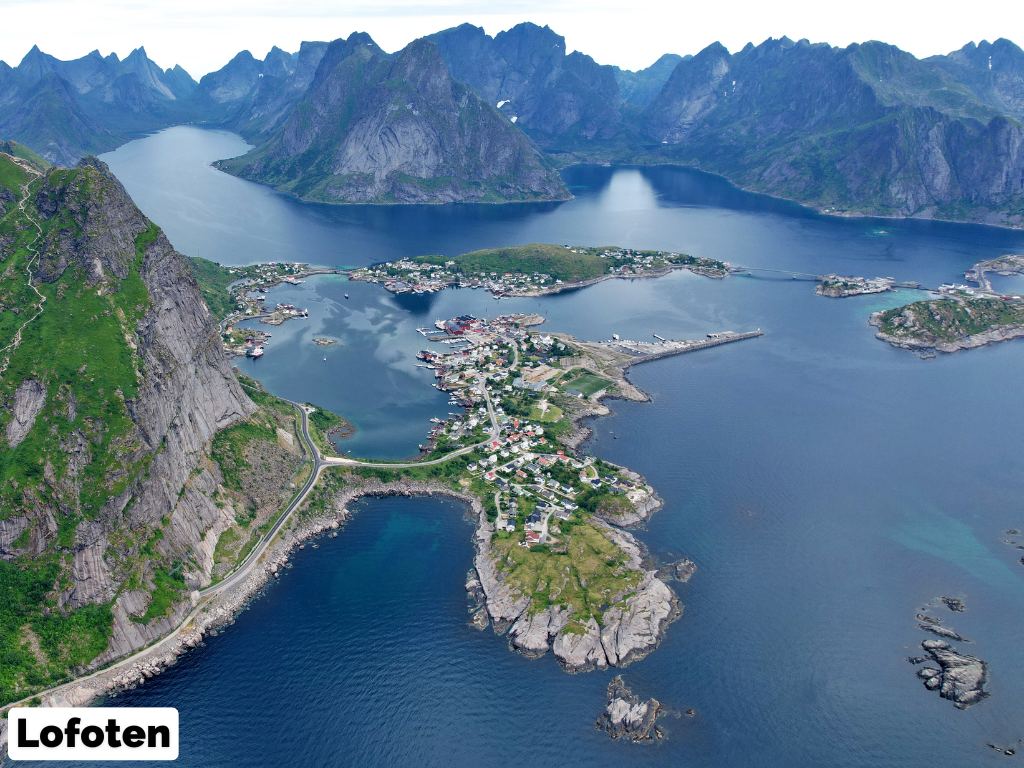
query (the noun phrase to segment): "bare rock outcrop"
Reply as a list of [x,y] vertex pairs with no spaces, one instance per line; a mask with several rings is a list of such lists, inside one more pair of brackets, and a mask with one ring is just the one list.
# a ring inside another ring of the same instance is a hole
[[45,404],[47,392],[45,385],[36,379],[30,378],[23,381],[14,394],[13,417],[7,426],[6,435],[9,448],[15,448],[25,439],[31,430],[39,413]]
[[980,659],[956,652],[947,642],[940,640],[924,640],[921,645],[927,656],[910,659],[915,663],[920,663],[930,660],[938,664],[938,668],[927,666],[916,670],[917,677],[923,681],[926,688],[937,691],[941,697],[950,700],[959,709],[965,709],[972,705],[981,701],[990,694],[984,689],[988,679],[987,663]]
[[609,684],[607,693],[608,699],[605,711],[597,718],[596,727],[607,732],[612,739],[623,737],[636,741],[650,740],[663,737],[661,731],[656,727],[655,723],[662,709],[660,702],[652,698],[641,702],[623,682],[622,676],[618,675]]

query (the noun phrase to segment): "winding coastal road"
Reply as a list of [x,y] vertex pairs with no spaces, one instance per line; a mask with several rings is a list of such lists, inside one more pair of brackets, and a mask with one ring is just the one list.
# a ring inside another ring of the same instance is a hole
[[313,468],[307,480],[268,532],[231,574],[218,583],[200,591],[200,595],[204,597],[215,595],[229,590],[243,581],[248,577],[254,565],[270,545],[276,535],[294,512],[310,494],[324,469],[333,466],[345,466],[390,469],[412,468],[439,464],[469,453],[500,435],[500,428],[493,404],[485,386],[486,380],[480,377],[476,382],[485,400],[492,428],[487,439],[459,449],[442,457],[428,461],[391,463],[383,462],[369,462],[341,457],[323,457],[309,434],[309,411],[305,405],[286,400],[301,413],[301,438],[313,461]]
[[[338,457],[322,457],[309,433],[309,411],[305,405],[288,400],[301,414],[301,439],[314,464],[310,475],[271,528],[241,563],[221,581],[199,591],[199,601],[179,625],[165,636],[136,652],[92,673],[17,701],[9,703],[0,708],[0,714],[38,697],[58,694],[88,680],[132,664],[164,646],[188,628],[193,620],[215,597],[228,591],[242,583],[251,575],[260,558],[267,550],[275,537],[294,512],[306,499],[315,486],[323,470],[332,466],[346,466],[391,469],[409,468],[436,465],[466,454],[500,436],[500,428],[491,398],[486,388],[486,378],[478,377],[476,384],[485,400],[492,428],[487,439],[459,449],[442,457],[428,461],[391,463],[383,462],[368,462]],[[516,349],[512,369],[518,364],[518,351]]]

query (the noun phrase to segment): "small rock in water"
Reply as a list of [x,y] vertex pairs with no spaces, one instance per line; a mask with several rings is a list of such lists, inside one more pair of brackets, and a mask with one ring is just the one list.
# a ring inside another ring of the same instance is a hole
[[1017,535],[1021,532],[1020,531],[1016,529],[1009,529],[1005,532],[1006,534],[1007,535]]
[[658,569],[656,574],[658,578],[665,580],[671,579],[686,583],[697,569],[696,564],[688,558],[684,557],[674,563],[670,563]]
[[932,633],[941,637],[947,638],[959,642],[970,642],[970,640],[950,628],[940,626],[933,624],[926,624],[922,623],[918,625],[919,629]]
[[953,597],[948,597],[942,596],[941,600],[951,611],[958,612],[964,611],[965,605],[961,599]]
[[608,701],[605,711],[597,718],[596,727],[607,732],[614,739],[624,735],[635,741],[651,740],[655,738],[662,738],[661,731],[654,726],[662,705],[654,698],[642,702],[624,685],[621,674],[612,680],[608,687]]
[[[989,694],[984,689],[987,679],[987,664],[981,659],[957,652],[946,642],[939,640],[924,640],[921,645],[931,661],[936,662],[940,668],[926,667],[915,672],[929,690],[938,690],[941,697],[952,701],[957,708],[964,709],[986,698]],[[912,663],[919,663],[927,659],[911,659]]]

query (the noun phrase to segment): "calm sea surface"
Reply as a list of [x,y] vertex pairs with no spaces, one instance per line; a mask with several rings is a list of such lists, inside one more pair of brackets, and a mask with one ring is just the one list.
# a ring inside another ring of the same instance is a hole
[[[496,301],[479,290],[446,291],[429,297],[394,297],[377,286],[328,277],[273,291],[270,298],[309,307],[311,318],[277,327],[265,357],[239,366],[282,396],[319,403],[351,418],[360,431],[344,445],[356,456],[397,457],[413,454],[434,416],[445,416],[449,407],[411,356],[423,343],[415,328],[455,314],[539,311],[554,329],[586,338],[697,338],[710,331],[762,329],[765,337],[636,367],[630,377],[654,398],[647,404],[612,403],[616,415],[597,421],[589,451],[644,473],[667,503],[639,535],[659,557],[693,557],[700,570],[678,593],[686,609],[659,649],[624,672],[635,693],[699,715],[662,721],[669,738],[653,747],[613,742],[592,727],[612,671],[566,676],[550,656],[532,662],[508,651],[506,639],[469,628],[462,584],[472,561],[471,530],[461,505],[435,499],[366,500],[343,535],[297,554],[295,567],[240,616],[237,623],[155,681],[114,701],[119,704],[178,707],[182,725],[181,766],[785,766],[964,766],[1006,762],[985,744],[1009,745],[1024,737],[1023,567],[1005,529],[1024,529],[1024,410],[1019,399],[1024,343],[1017,342],[925,361],[876,341],[865,321],[871,311],[913,299],[913,292],[837,300],[815,297],[812,283],[768,277],[732,277],[719,282],[679,272],[657,280],[613,281],[543,300]],[[124,146],[104,157],[146,214],[163,227],[178,250],[231,264],[278,259],[350,266],[427,253],[455,254],[477,248],[534,241],[672,249],[749,266],[918,280],[927,285],[958,279],[976,259],[1024,250],[1024,234],[976,226],[823,217],[785,202],[741,192],[718,179],[678,168],[573,167],[563,174],[577,198],[561,205],[398,207],[336,207],[305,204],[209,168],[209,161],[242,153],[246,145],[232,134],[178,127]],[[925,689],[906,660],[925,636],[913,618],[924,605],[972,641],[959,647],[990,662],[990,698],[963,713]],[[936,603],[939,595],[960,596],[968,609],[955,615]],[[332,335],[345,345],[322,350],[310,342],[313,335]]]

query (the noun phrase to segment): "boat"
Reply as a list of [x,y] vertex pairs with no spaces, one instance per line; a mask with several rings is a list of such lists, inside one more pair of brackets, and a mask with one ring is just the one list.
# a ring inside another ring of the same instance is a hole
[[263,356],[264,350],[262,346],[258,345],[246,352],[248,357],[257,358]]
[[349,299],[349,294],[345,293],[344,296],[345,299]]
[[323,359],[326,363],[327,359],[326,357],[325,357]]

